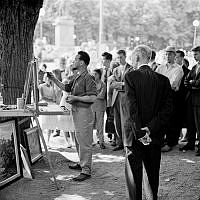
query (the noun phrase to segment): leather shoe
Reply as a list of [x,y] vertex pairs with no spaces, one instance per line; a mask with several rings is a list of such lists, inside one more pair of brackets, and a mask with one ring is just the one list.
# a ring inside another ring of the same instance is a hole
[[166,144],[166,145],[161,148],[161,152],[168,152],[172,150],[172,147],[171,147]]
[[124,146],[118,146],[114,148],[113,151],[117,151],[125,149],[122,147]]
[[86,174],[82,173],[81,172],[78,176],[73,178],[72,180],[80,182],[85,180],[91,178],[91,175]]
[[69,169],[80,170],[82,170],[81,166],[79,165],[81,164],[76,163],[78,164],[73,165],[69,165]]
[[178,149],[181,151],[185,151],[192,150],[192,152],[195,148],[194,145],[188,144],[186,144],[186,145]]

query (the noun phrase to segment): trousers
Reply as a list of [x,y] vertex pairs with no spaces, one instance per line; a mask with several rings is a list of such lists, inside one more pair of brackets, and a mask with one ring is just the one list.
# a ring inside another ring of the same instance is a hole
[[104,143],[104,132],[103,134],[104,130],[104,113],[106,112],[102,111],[93,111],[94,119],[94,128],[98,129],[97,130],[97,137],[101,145],[101,143]]
[[116,99],[115,103],[113,107],[114,111],[114,121],[116,133],[117,142],[119,146],[123,146],[123,142],[124,128],[124,117],[123,106],[124,94],[123,92],[119,92],[119,93]]
[[72,109],[72,113],[75,129],[75,139],[76,147],[78,154],[80,162],[80,165],[82,169],[82,173],[86,174],[91,175],[92,155],[92,151],[93,131],[93,113],[91,107],[86,108],[84,107],[77,107],[73,106]]
[[133,146],[130,148],[126,148],[126,152],[125,173],[126,181],[128,190],[129,200],[142,200],[142,182],[143,182],[145,194],[147,198],[148,199],[153,200],[157,200],[157,196],[159,183],[159,174],[160,166],[161,154],[161,150],[160,146],[152,144],[145,146],[141,143],[137,141],[138,142],[134,142]]

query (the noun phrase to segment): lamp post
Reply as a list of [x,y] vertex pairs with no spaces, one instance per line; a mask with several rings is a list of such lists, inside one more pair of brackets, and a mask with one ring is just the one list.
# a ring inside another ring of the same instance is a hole
[[99,3],[100,7],[99,14],[99,44],[98,55],[100,59],[101,51],[102,38],[103,34],[103,0],[100,0]]
[[193,44],[193,48],[196,44],[196,40],[197,32],[197,28],[199,25],[199,21],[198,20],[194,20],[193,22],[194,30],[194,35]]
[[41,7],[39,15],[40,21],[40,38],[42,41],[43,35],[43,18],[45,14],[45,10],[46,9],[42,8]]

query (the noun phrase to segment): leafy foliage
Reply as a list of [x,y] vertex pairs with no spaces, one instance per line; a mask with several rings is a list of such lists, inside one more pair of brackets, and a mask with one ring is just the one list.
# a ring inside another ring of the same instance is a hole
[[[193,20],[198,19],[200,20],[200,0],[120,0],[103,0],[103,14],[104,40],[108,43],[117,43],[120,45],[128,45],[131,37],[140,37],[140,42],[149,44],[158,49],[163,48],[170,43],[182,48],[186,47],[190,48],[192,45],[193,36],[194,32],[194,28],[192,24]],[[44,5],[47,15],[46,19],[52,21],[60,15],[70,14],[73,18],[75,22],[75,33],[80,44],[82,42],[92,39],[98,40],[99,18],[99,0],[46,0]]]

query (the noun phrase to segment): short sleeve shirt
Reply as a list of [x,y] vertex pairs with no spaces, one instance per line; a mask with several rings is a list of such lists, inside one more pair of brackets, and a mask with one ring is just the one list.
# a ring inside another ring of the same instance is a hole
[[84,96],[97,95],[97,93],[96,84],[93,76],[88,73],[88,71],[85,71],[75,78],[74,80],[70,81],[70,83],[65,85],[65,91],[70,92],[71,92],[72,95],[77,96]]

